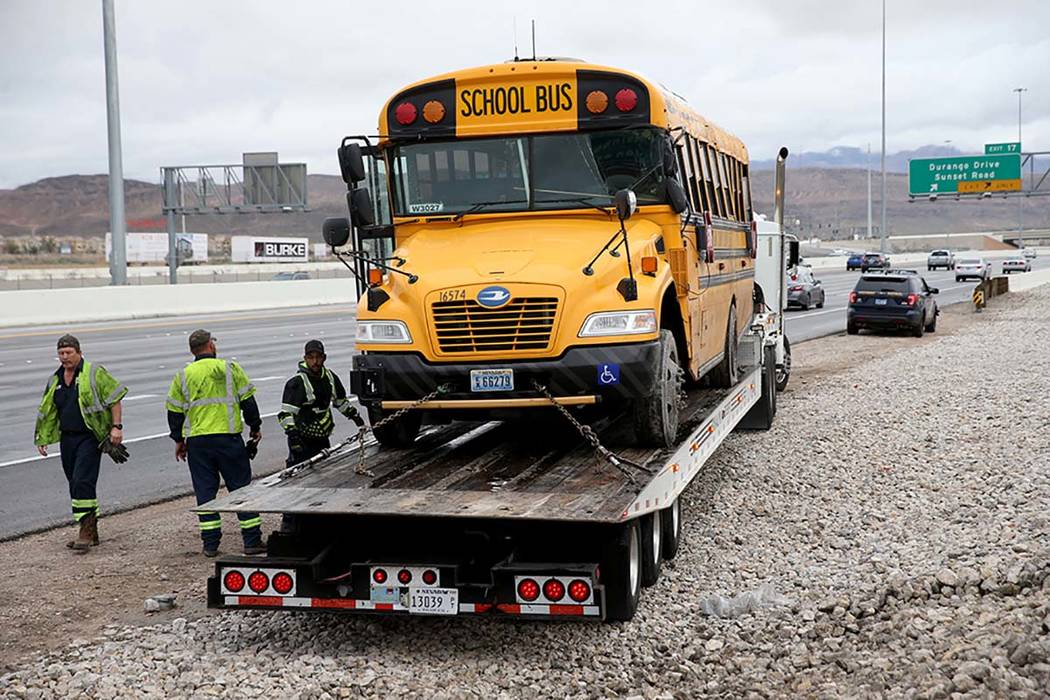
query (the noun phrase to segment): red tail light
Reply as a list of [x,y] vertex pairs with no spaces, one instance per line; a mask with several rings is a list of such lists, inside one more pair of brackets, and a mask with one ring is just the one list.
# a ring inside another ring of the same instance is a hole
[[568,589],[569,597],[576,602],[583,602],[589,598],[591,591],[590,585],[582,580],[578,579],[571,582]]
[[794,285],[789,288],[791,292],[792,291],[801,291],[803,290],[803,286],[799,285]]
[[849,303],[856,303],[858,300],[858,296],[856,292],[855,291],[851,291],[849,295]]
[[406,101],[398,105],[395,110],[395,117],[398,123],[406,126],[411,124],[417,119],[417,108],[411,103]]
[[294,585],[294,582],[291,576],[287,573],[283,572],[279,572],[272,578],[272,585],[275,591],[283,595],[288,594],[292,589]]
[[422,577],[423,582],[428,585],[434,585],[437,581],[437,575],[435,571],[427,569],[423,572]]
[[638,103],[638,97],[635,91],[628,88],[624,88],[617,92],[614,99],[617,107],[621,112],[628,112],[634,109]]
[[269,577],[261,571],[256,571],[249,576],[248,581],[248,585],[251,590],[256,593],[261,593],[267,589],[269,585]]
[[543,589],[544,595],[549,601],[558,602],[565,596],[565,585],[558,580],[552,578],[545,582]]
[[909,306],[913,306],[917,304],[919,299],[918,295],[914,294],[909,294],[906,299],[904,303]]
[[226,573],[223,580],[226,589],[232,592],[239,592],[244,588],[245,582],[244,575],[238,571],[234,570]]
[[536,581],[530,578],[527,578],[520,581],[517,588],[518,594],[520,598],[528,602],[535,601],[539,596],[540,592],[540,588]]
[[397,578],[399,582],[404,585],[408,585],[412,579],[412,574],[408,569],[403,569],[398,572]]
[[372,576],[374,582],[378,584],[383,584],[387,581],[388,575],[384,569],[375,569]]

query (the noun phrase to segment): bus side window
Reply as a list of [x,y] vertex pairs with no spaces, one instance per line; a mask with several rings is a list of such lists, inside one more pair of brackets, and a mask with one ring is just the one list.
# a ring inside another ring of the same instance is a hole
[[742,190],[745,219],[748,223],[754,219],[752,207],[749,172],[749,165],[741,163],[742,185],[741,192]]
[[678,163],[678,169],[681,176],[680,179],[683,185],[690,203],[690,207],[692,211],[698,211],[698,203],[696,199],[694,190],[691,186],[694,176],[693,170],[688,158],[685,149],[688,143],[686,139],[683,143],[675,147],[675,151]]
[[725,208],[724,214],[727,219],[735,219],[735,214],[732,201],[732,194],[727,169],[725,165],[725,155],[719,151],[716,156],[717,168],[723,200]]
[[718,153],[712,146],[705,146],[708,156],[708,160],[716,195],[714,211],[714,215],[720,218],[728,218],[728,209],[725,199],[725,192],[720,171],[718,167]]
[[706,211],[710,212],[712,216],[718,216],[718,212],[717,201],[711,168],[708,158],[708,151],[706,143],[700,142],[697,145],[698,157],[703,172],[706,196],[706,200],[708,204]]
[[687,142],[690,159],[693,165],[693,172],[694,176],[691,183],[698,205],[699,210],[705,212],[709,211],[709,204],[703,172],[702,162],[698,154],[698,145],[696,140],[690,136]]

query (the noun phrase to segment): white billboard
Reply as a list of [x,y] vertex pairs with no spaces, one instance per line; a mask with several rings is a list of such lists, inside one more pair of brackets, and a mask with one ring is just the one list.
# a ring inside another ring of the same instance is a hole
[[[127,263],[166,263],[168,252],[168,234],[163,232],[127,232],[126,237]],[[180,264],[193,264],[206,263],[208,259],[208,235],[203,233],[177,233],[176,238]],[[112,236],[108,231],[105,235],[105,259],[110,260],[112,249]]]

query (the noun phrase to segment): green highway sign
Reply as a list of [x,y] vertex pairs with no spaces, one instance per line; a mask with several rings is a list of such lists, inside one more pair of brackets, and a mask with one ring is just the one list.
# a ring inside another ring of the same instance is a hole
[[1003,155],[983,155],[940,158],[914,159],[909,161],[909,195],[914,196],[1013,191],[1021,191],[1021,157],[1019,153]]
[[984,154],[989,155],[1018,154],[1021,152],[1021,146],[1020,142],[1010,142],[1006,143],[986,144]]

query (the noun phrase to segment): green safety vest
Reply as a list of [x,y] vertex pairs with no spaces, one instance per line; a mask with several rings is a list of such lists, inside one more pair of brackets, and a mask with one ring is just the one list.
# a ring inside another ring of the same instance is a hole
[[[306,404],[302,407],[282,402],[282,410],[278,417],[279,423],[286,432],[295,429],[308,437],[323,438],[330,436],[334,428],[334,423],[329,406],[315,406],[316,396],[305,363],[299,362],[300,371],[296,374],[303,383],[306,396]],[[337,397],[335,379],[326,366],[323,370],[323,376],[329,383],[331,390],[332,406],[348,417],[351,406],[347,397]]]
[[167,410],[185,414],[182,437],[191,437],[213,434],[240,434],[243,428],[239,402],[254,395],[256,391],[245,372],[236,362],[210,358],[202,358],[189,363],[174,376],[170,386],[166,404]]
[[[109,435],[113,425],[112,417],[109,409],[126,395],[128,391],[127,387],[112,376],[103,366],[91,363],[85,360],[82,369],[75,379],[78,392],[78,404],[87,427],[100,442]],[[54,402],[54,394],[59,382],[58,375],[52,375],[48,383],[39,407],[35,429],[34,444],[39,446],[53,444],[60,440],[60,430],[58,409]]]

